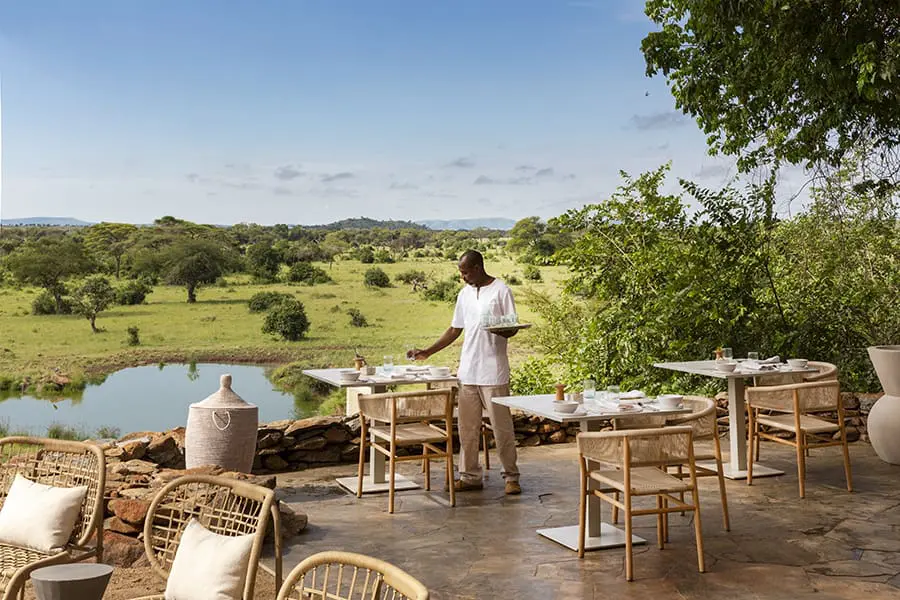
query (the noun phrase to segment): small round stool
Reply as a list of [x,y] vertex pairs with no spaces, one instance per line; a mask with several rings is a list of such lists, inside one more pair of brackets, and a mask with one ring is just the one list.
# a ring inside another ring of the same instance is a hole
[[31,573],[31,580],[38,600],[101,600],[113,571],[113,567],[105,564],[87,563],[75,563],[49,566],[38,569]]

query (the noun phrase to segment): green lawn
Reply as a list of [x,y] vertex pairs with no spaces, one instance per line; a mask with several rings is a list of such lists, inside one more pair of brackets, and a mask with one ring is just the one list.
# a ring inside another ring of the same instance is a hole
[[[420,259],[393,264],[365,265],[355,261],[336,262],[331,268],[322,264],[336,283],[315,286],[251,285],[245,276],[230,277],[228,287],[211,286],[200,289],[197,304],[187,304],[185,289],[159,285],[142,306],[117,306],[101,314],[96,324],[106,331],[93,335],[86,319],[74,316],[34,316],[29,314],[37,289],[0,288],[0,384],[18,383],[28,376],[35,382],[57,369],[77,382],[129,366],[158,362],[232,362],[286,363],[296,361],[309,366],[350,366],[356,348],[374,364],[380,364],[384,354],[392,354],[398,363],[408,345],[427,346],[449,325],[453,304],[426,301],[402,283],[387,289],[369,289],[362,284],[364,270],[378,265],[391,276],[409,269],[420,269],[441,279],[456,273],[455,262]],[[247,307],[248,298],[262,290],[287,291],[304,303],[311,325],[307,338],[299,342],[282,342],[261,332],[263,314],[250,314]],[[511,359],[515,365],[534,352],[530,343],[532,332],[525,330],[510,345]],[[541,268],[544,282],[512,287],[514,293],[529,286],[554,290],[566,273],[559,267]],[[507,260],[488,261],[488,271],[496,277],[514,273],[522,280],[522,266]],[[348,308],[359,308],[371,326],[364,328],[351,327]],[[434,361],[456,366],[459,351],[457,344]],[[140,347],[127,346],[127,328],[139,327]],[[533,321],[533,315],[521,300],[518,307],[521,321]]]

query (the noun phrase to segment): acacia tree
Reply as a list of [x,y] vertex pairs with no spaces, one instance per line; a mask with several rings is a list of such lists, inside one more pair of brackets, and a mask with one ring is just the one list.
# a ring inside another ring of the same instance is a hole
[[71,237],[54,237],[46,236],[22,245],[7,258],[7,267],[19,281],[44,288],[54,297],[57,313],[63,313],[63,296],[65,292],[64,282],[67,278],[89,272],[91,264],[84,252],[83,244]]
[[183,285],[187,290],[187,303],[196,303],[196,290],[200,285],[213,283],[230,269],[235,260],[232,250],[216,240],[201,238],[186,238],[178,240],[164,250],[161,257],[162,271],[165,278],[170,284]]
[[710,152],[737,156],[739,169],[746,172],[761,166],[777,168],[786,163],[813,166],[838,167],[848,153],[863,145],[869,148],[870,172],[863,184],[887,191],[900,182],[900,160],[895,150],[900,140],[900,11],[895,2],[880,0],[647,0],[646,13],[661,29],[648,34],[641,43],[649,76],[661,73],[666,77],[678,108],[695,119],[706,134]]
[[134,244],[135,240],[134,235],[137,230],[135,225],[124,223],[112,223],[102,222],[89,228],[85,237],[85,244],[90,251],[98,255],[108,257],[113,261],[115,277],[119,279],[120,275],[122,259]]
[[72,308],[75,313],[85,317],[89,322],[93,333],[100,332],[96,326],[96,320],[100,312],[106,310],[113,302],[115,298],[115,291],[107,278],[102,275],[96,274],[88,277],[77,287],[72,295]]

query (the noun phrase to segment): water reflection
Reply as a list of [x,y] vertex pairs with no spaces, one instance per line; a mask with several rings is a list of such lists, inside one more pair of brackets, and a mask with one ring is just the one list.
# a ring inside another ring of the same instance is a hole
[[272,369],[260,366],[194,363],[187,364],[163,364],[125,369],[111,375],[100,385],[87,387],[83,390],[51,401],[27,396],[0,396],[0,424],[12,431],[44,435],[49,427],[57,424],[94,436],[99,428],[117,429],[123,433],[138,431],[161,431],[186,424],[189,404],[201,401],[219,388],[219,376],[231,372],[233,379],[232,389],[248,402],[259,406],[259,422],[292,418],[299,419],[314,415],[322,399],[304,386],[295,396],[276,389],[269,379]]

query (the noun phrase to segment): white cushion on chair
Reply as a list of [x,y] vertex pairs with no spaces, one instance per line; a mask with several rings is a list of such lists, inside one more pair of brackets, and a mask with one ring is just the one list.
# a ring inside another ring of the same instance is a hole
[[242,598],[244,585],[255,535],[232,536],[220,535],[208,530],[198,521],[192,518],[182,533],[168,578],[165,593],[165,600],[234,600]]
[[87,490],[87,486],[69,487],[59,487],[47,485],[32,481],[17,473],[0,510],[0,543],[28,548],[47,553],[61,551],[67,543],[74,529],[82,507]]

